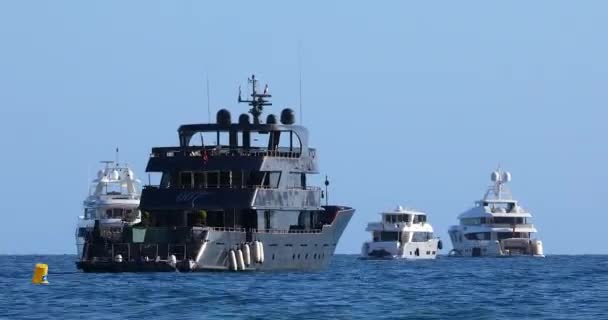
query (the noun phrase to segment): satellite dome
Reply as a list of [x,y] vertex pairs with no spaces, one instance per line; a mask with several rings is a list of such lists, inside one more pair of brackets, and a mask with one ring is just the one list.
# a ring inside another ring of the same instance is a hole
[[123,172],[123,179],[133,179],[134,175],[132,170],[130,169],[125,169]]
[[266,123],[269,124],[276,124],[278,123],[277,120],[276,116],[274,114],[270,114],[267,116]]
[[216,120],[217,124],[225,126],[227,126],[231,124],[231,115],[229,111],[225,109],[220,109],[217,113]]
[[249,114],[244,113],[239,116],[239,124],[249,124],[250,122]]
[[114,180],[118,180],[120,179],[120,175],[118,171],[116,170],[112,170],[111,175],[111,179]]
[[511,178],[511,173],[509,172],[503,172],[502,179],[503,182],[510,182],[512,177]]
[[500,180],[500,175],[498,171],[494,171],[493,173],[492,171],[491,177],[491,181],[496,182]]
[[281,123],[286,125],[290,125],[295,123],[295,114],[293,110],[289,108],[286,108],[282,110],[281,115]]

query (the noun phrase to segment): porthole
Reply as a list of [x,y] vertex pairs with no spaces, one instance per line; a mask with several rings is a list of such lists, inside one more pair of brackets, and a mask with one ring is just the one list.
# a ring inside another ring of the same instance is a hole
[[296,255],[294,254],[293,253],[292,259],[295,260]]
[[317,254],[315,253],[313,256],[314,260],[315,259],[317,258]]
[[297,258],[300,259],[300,254],[299,255],[298,253]]
[[308,254],[306,254],[305,257],[305,259],[308,259]]
[[275,260],[275,254],[272,255],[272,260]]

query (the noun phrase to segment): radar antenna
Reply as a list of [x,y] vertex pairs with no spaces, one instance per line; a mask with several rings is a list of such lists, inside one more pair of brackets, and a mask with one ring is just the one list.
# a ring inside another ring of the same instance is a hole
[[253,120],[254,124],[259,124],[260,122],[259,118],[263,111],[263,107],[273,105],[267,100],[273,96],[268,93],[268,85],[265,86],[263,93],[257,93],[257,81],[254,74],[247,81],[252,84],[251,100],[242,99],[241,94],[241,90],[239,86],[239,90],[238,103],[247,103],[252,108],[248,111],[253,115]]

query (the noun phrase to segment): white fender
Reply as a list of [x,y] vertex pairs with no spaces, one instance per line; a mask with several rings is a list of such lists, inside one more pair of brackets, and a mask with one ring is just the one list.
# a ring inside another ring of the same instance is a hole
[[250,248],[248,243],[244,243],[242,246],[242,250],[243,252],[245,265],[248,266],[251,264],[251,255]]
[[260,261],[260,255],[259,244],[258,246],[259,242],[257,240],[252,243],[253,257],[253,259],[255,263],[259,263]]
[[259,261],[260,263],[264,263],[264,249],[263,244],[260,240],[258,243],[259,247]]
[[536,255],[540,255],[540,256],[544,255],[544,253],[542,241],[538,240],[536,240],[534,244],[534,254]]
[[168,262],[171,266],[175,267],[177,263],[177,260],[175,255],[170,255],[168,261]]
[[236,256],[238,268],[240,270],[244,270],[245,268],[243,253],[241,249],[238,249],[236,253]]
[[235,271],[237,270],[237,264],[235,252],[234,250],[230,250],[229,255],[229,264],[230,270]]

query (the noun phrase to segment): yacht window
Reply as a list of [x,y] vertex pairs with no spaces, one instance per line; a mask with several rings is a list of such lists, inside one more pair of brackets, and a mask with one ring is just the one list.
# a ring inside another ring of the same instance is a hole
[[493,223],[498,224],[523,224],[524,222],[524,218],[516,217],[494,217],[493,222]]
[[231,172],[229,171],[224,171],[220,172],[220,187],[227,188],[229,188],[231,185]]
[[500,240],[512,238],[529,238],[529,233],[519,232],[501,232],[497,233],[497,240]]
[[464,225],[477,225],[481,224],[481,222],[480,218],[465,218],[461,219],[461,224]]
[[384,231],[380,232],[380,241],[399,241],[399,232],[391,232]]
[[381,237],[381,232],[377,231],[374,231],[373,234],[373,241],[376,242],[380,241]]
[[85,219],[95,219],[96,217],[96,209],[88,208],[86,209],[85,210]]
[[247,186],[254,187],[261,186],[264,180],[265,172],[257,171],[253,171],[249,173],[247,181]]
[[243,171],[241,170],[237,170],[239,171],[233,171],[232,174],[232,186],[236,188],[240,188],[243,187]]
[[219,171],[210,171],[206,173],[207,177],[207,184],[208,188],[219,188],[220,184],[219,178],[220,180],[220,175]]
[[206,173],[204,172],[195,172],[194,175],[194,187],[197,188],[206,188]]
[[433,233],[431,232],[414,232],[413,236],[412,237],[412,242],[425,242],[433,238]]
[[180,175],[180,186],[184,188],[192,188],[192,172],[188,171],[184,172],[181,172]]
[[264,183],[263,185],[266,187],[273,188],[278,188],[281,172],[279,171],[275,171],[271,172],[267,172],[265,176]]
[[466,239],[471,240],[490,240],[491,238],[491,233],[489,232],[479,232],[477,233],[471,233],[465,234]]
[[169,188],[171,185],[171,174],[167,172],[163,172],[161,180],[160,185],[162,188]]
[[417,223],[422,223],[426,222],[426,215],[414,215],[414,221],[412,222]]

